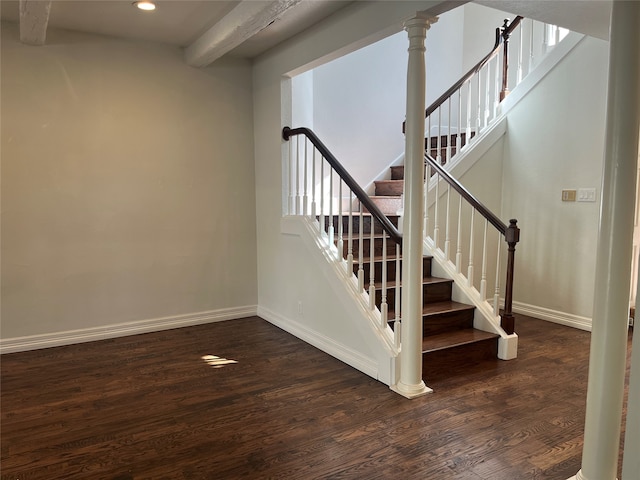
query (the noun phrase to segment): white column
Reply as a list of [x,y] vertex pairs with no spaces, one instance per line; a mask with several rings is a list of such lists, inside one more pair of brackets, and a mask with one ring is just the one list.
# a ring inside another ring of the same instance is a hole
[[423,245],[422,225],[423,213],[423,188],[426,92],[425,41],[427,29],[438,19],[418,14],[404,24],[409,37],[407,87],[404,199],[402,287],[401,310],[402,327],[401,332],[400,381],[391,388],[407,398],[413,398],[431,392],[422,379],[422,267]]
[[574,478],[580,480],[615,480],[617,472],[626,362],[628,303],[630,278],[638,139],[640,118],[640,3],[614,0],[613,4],[610,31],[609,67],[603,185],[597,259],[584,440],[581,469]]
[[[628,396],[627,403],[627,413],[624,446],[623,468],[622,473],[622,480],[632,480],[638,477],[640,470],[640,348],[632,348],[632,354]],[[640,326],[635,326],[633,334],[633,345],[640,345]],[[640,298],[640,271],[639,273],[636,294],[636,298]]]

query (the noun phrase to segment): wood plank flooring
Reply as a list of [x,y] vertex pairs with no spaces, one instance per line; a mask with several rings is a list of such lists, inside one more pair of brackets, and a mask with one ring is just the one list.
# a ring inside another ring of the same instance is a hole
[[[387,387],[256,317],[63,347],[4,355],[1,359],[1,479],[283,479],[465,479],[469,480],[566,479],[580,468],[588,364],[589,333],[521,316],[516,321],[520,338],[519,359],[508,362],[494,360],[473,366],[453,378],[426,380],[435,393],[410,401],[390,391]],[[215,355],[239,362],[216,369],[206,363],[203,355]]]

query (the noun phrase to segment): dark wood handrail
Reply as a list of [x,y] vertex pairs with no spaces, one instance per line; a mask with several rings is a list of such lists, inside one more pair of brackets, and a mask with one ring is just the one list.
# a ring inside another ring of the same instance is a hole
[[289,127],[285,126],[282,131],[282,136],[285,141],[289,140],[291,136],[298,135],[305,135],[318,150],[340,177],[351,190],[361,203],[380,224],[394,242],[402,247],[402,235],[386,216],[380,210],[365,192],[338,161],[335,157],[314,133],[313,131],[305,127],[301,127],[293,129]]
[[501,324],[507,334],[513,334],[515,327],[515,320],[512,310],[514,269],[515,263],[515,248],[520,238],[520,231],[517,225],[517,219],[511,219],[508,226],[503,222],[476,198],[462,185],[443,168],[437,161],[427,154],[425,154],[425,160],[428,166],[432,168],[477,211],[503,235],[508,245],[507,258],[507,267],[505,289],[505,304],[504,309],[501,315],[502,320]]
[[428,164],[455,190],[476,210],[494,226],[502,235],[506,235],[507,229],[508,229],[507,225],[503,222],[492,212],[477,199],[459,182],[434,159],[425,153],[425,159]]
[[[505,26],[496,28],[496,38],[494,46],[490,52],[484,57],[446,91],[431,104],[426,110],[425,117],[427,117],[433,113],[467,81],[474,75],[480,71],[482,67],[496,55],[497,55],[504,40],[507,40],[513,31],[520,23],[523,17],[518,15],[507,27],[506,24],[509,20],[505,20]],[[405,133],[406,122],[403,122],[402,131]]]

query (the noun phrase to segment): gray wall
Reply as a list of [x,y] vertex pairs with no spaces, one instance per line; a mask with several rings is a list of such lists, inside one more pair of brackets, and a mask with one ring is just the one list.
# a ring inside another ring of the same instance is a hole
[[118,40],[107,37],[51,30],[43,48],[19,44],[17,25],[2,24],[2,133],[2,339],[93,328],[128,322],[253,306],[257,303],[251,66],[246,62],[220,62],[208,69],[194,69],[184,64],[180,49],[156,44]]

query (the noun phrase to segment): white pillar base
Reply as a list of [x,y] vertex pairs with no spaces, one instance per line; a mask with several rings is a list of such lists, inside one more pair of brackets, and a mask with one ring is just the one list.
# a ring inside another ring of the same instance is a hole
[[[590,480],[583,476],[581,469],[576,475],[569,478],[568,480]],[[617,479],[618,478],[614,479],[617,480]]]
[[416,398],[433,392],[433,390],[425,385],[424,382],[420,382],[420,384],[414,385],[405,385],[399,382],[397,384],[390,386],[391,390],[409,399]]
[[517,358],[518,335],[514,333],[504,337],[498,338],[498,358],[502,360],[511,360]]

